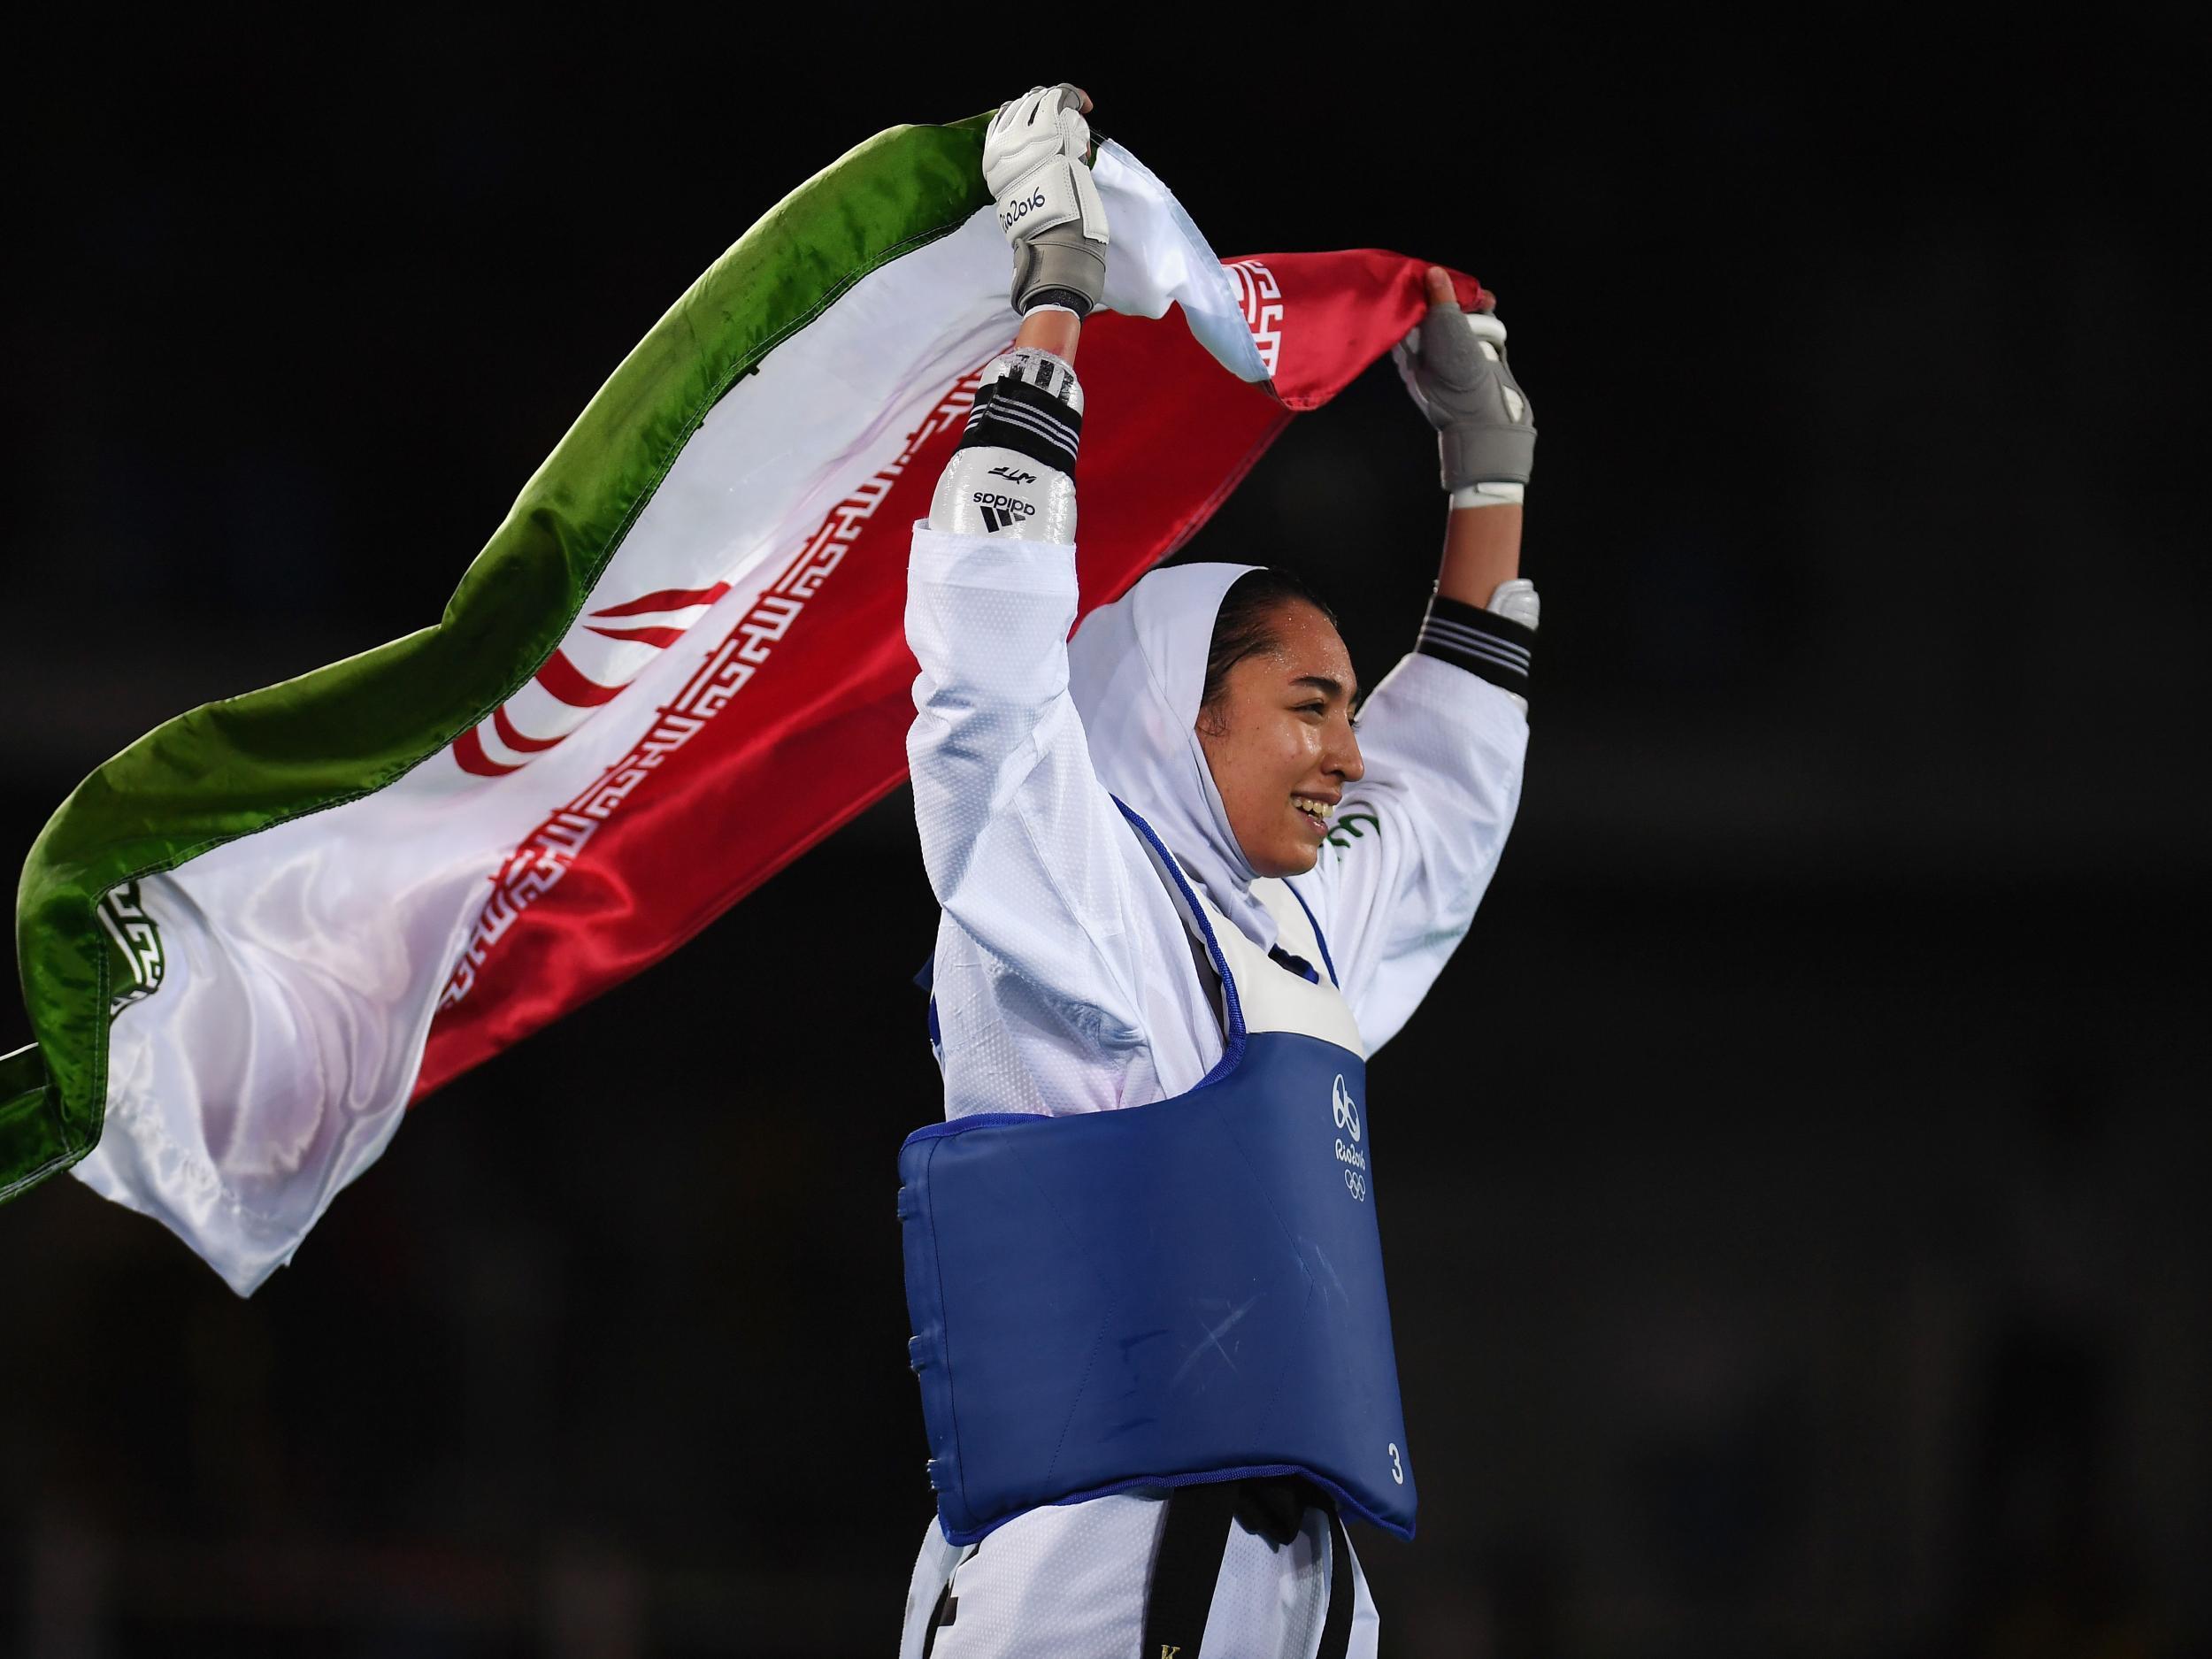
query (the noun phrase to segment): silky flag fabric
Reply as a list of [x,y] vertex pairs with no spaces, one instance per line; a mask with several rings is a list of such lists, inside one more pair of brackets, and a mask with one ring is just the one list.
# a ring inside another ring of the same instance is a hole
[[[981,120],[888,130],[787,196],[698,280],[622,364],[528,484],[434,627],[283,684],[198,708],[161,726],[95,772],[56,812],[27,858],[18,897],[18,952],[35,1045],[0,1060],[0,1198],[68,1165],[92,1189],[166,1224],[243,1294],[287,1261],[334,1194],[382,1152],[411,1102],[662,956],[901,780],[914,665],[901,630],[908,537],[957,437],[983,366],[1011,341],[1008,251],[980,180]],[[1110,600],[1199,528],[1294,411],[1321,405],[1419,319],[1420,265],[1379,250],[1218,259],[1168,190],[1124,148],[1107,143],[1093,169],[1113,228],[1104,305],[1083,328],[1082,586],[1086,606]]]

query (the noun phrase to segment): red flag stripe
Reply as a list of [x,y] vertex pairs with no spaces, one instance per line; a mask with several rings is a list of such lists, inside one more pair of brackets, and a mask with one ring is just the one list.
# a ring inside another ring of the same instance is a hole
[[589,615],[599,618],[618,618],[688,608],[714,603],[729,591],[729,583],[722,582],[703,589],[670,589],[655,591],[624,603],[593,611]]
[[518,771],[518,765],[510,765],[492,761],[485,749],[477,728],[472,727],[457,739],[453,746],[455,759],[464,771],[478,776],[495,778]]
[[536,674],[536,681],[557,700],[574,707],[586,708],[601,706],[618,696],[625,687],[603,685],[585,676],[557,648]]
[[512,724],[503,706],[495,710],[493,718],[495,731],[501,741],[511,750],[521,753],[534,753],[549,749],[565,740],[566,733],[543,739],[530,737],[523,733]]

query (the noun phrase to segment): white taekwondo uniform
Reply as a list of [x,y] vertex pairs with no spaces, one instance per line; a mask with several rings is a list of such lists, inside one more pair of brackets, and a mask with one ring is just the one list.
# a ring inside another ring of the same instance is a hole
[[[1148,1103],[1191,1090],[1225,1051],[1215,988],[1200,972],[1183,918],[1102,780],[1131,771],[1099,764],[1093,742],[1129,741],[1120,710],[1093,703],[1088,730],[1065,641],[1078,605],[1074,546],[1002,535],[952,535],[918,523],[911,539],[906,631],[921,668],[908,749],[924,863],[942,908],[933,980],[948,1118],[980,1112],[1082,1113]],[[1517,806],[1528,727],[1521,699],[1480,677],[1482,656],[1432,644],[1425,627],[1420,652],[1405,657],[1366,700],[1357,727],[1366,776],[1348,788],[1315,870],[1290,882],[1311,909],[1369,1054],[1401,1028],[1465,933],[1494,869]],[[901,1651],[904,1659],[965,1659],[1046,1654],[1065,1659],[1132,1659],[1141,1640],[1149,1572],[1166,1505],[1134,1493],[1025,1512],[968,1549],[949,1544],[933,1519],[913,1570]],[[1240,1525],[1232,1526],[1207,1627],[1205,1654],[1308,1657],[1320,1643],[1331,1553],[1326,1517],[1310,1508],[1297,1540],[1281,1548]],[[1142,642],[1175,658],[1153,675],[1195,686],[1225,580],[1212,581],[1210,600]],[[1350,1654],[1375,1654],[1376,1609],[1357,1576]],[[1249,895],[1207,893],[1217,906],[1251,932]],[[950,1578],[957,1617],[930,1632]],[[1222,866],[1169,843],[1192,874]],[[1159,802],[1131,801],[1164,836]],[[1194,577],[1194,566],[1145,579]]]

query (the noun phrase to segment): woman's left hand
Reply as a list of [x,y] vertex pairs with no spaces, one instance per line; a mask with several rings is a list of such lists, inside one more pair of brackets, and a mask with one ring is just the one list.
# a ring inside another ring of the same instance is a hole
[[1430,266],[1424,280],[1430,305],[1426,317],[1393,350],[1393,360],[1416,403],[1439,433],[1443,487],[1449,492],[1484,483],[1526,484],[1531,474],[1536,434],[1532,406],[1512,374],[1505,352],[1506,329],[1502,321],[1487,311],[1467,313],[1457,304],[1450,276],[1441,267]]

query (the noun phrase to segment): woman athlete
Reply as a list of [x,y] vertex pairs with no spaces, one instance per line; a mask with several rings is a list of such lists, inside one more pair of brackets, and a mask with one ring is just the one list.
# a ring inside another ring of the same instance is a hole
[[[1428,314],[1394,354],[1416,403],[1438,432],[1450,504],[1440,577],[1416,647],[1365,699],[1331,614],[1293,578],[1270,570],[1203,563],[1154,571],[1067,639],[1077,609],[1074,471],[1084,402],[1075,369],[1082,319],[1102,296],[1108,226],[1087,173],[1089,98],[1063,85],[1004,104],[987,132],[983,166],[1015,255],[1016,344],[987,370],[972,420],[912,540],[905,628],[920,666],[909,747],[920,845],[942,914],[933,964],[932,1030],[946,1087],[945,1123],[917,1134],[902,1160],[909,1289],[941,1506],[913,1571],[901,1653],[909,1659],[1373,1655],[1378,1617],[1341,1521],[1410,1522],[1411,1488],[1390,1356],[1373,1233],[1362,1064],[1409,1016],[1469,926],[1516,815],[1525,748],[1527,671],[1538,608],[1517,561],[1534,429],[1492,316],[1462,313],[1444,271],[1427,270]],[[1263,1175],[1279,1105],[1317,1188]],[[1183,1282],[1249,1246],[1258,1251],[1216,1304]],[[1268,1249],[1287,1261],[1296,1295],[1265,1297]],[[1130,1314],[1168,1279],[1160,1318]],[[1157,1200],[1179,1179],[1197,1202]]]

